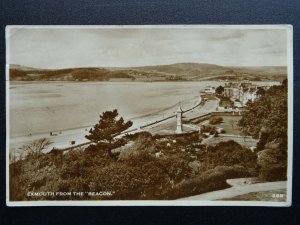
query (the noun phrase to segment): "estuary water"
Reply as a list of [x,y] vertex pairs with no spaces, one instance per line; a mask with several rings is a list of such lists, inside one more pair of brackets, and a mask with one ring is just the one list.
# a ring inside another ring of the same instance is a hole
[[133,120],[135,127],[152,119],[172,115],[178,107],[179,101],[183,109],[187,109],[197,103],[199,100],[200,93],[207,85],[217,87],[225,82],[217,81],[185,82],[55,82],[51,82],[10,82],[9,91],[9,112],[10,136],[15,137],[46,133],[53,131],[69,130],[84,127],[90,127],[99,121],[99,115],[106,110],[118,109],[119,115],[126,120]]

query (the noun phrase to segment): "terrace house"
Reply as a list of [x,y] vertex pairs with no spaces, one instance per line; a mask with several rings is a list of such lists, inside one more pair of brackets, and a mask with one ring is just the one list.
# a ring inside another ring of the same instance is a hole
[[231,83],[226,83],[224,89],[224,96],[227,97],[228,97],[235,102],[239,102],[240,104],[238,105],[242,106],[245,106],[248,101],[253,101],[258,97],[257,94],[257,86],[256,86],[251,83],[245,83],[229,82]]

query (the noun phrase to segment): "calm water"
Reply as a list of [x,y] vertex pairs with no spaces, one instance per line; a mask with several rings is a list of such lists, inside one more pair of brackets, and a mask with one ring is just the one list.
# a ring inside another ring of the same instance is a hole
[[151,83],[145,82],[87,82],[83,83],[45,82],[41,83],[11,82],[10,87],[10,132],[12,137],[33,134],[49,132],[49,131],[71,129],[95,124],[99,119],[99,114],[107,110],[118,109],[119,113],[125,120],[132,119],[136,124],[154,116],[162,116],[169,115],[177,109],[179,100],[183,108],[187,108],[196,103],[199,98],[199,91],[203,90],[205,86],[210,85],[216,87],[223,84],[223,82],[213,81],[207,82],[155,82]]

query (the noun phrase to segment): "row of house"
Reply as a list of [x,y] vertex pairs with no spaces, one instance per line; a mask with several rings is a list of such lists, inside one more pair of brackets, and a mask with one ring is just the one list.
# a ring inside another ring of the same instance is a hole
[[245,106],[248,101],[253,101],[258,97],[259,97],[258,87],[255,85],[249,82],[245,83],[231,82],[227,83],[225,83],[224,90],[224,96],[229,98],[232,99],[237,107],[241,107]]

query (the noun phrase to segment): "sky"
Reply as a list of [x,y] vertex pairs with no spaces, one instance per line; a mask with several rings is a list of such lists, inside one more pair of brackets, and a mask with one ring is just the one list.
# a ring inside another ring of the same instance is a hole
[[215,64],[223,66],[287,66],[287,29],[243,29],[234,27],[210,27],[200,26],[162,27],[158,28],[153,26],[148,28],[134,27],[52,27],[42,27],[26,26],[24,27],[12,27],[8,29],[6,34],[7,42],[7,63],[16,64],[29,67],[55,69],[77,67],[128,67],[169,64],[186,62]]

